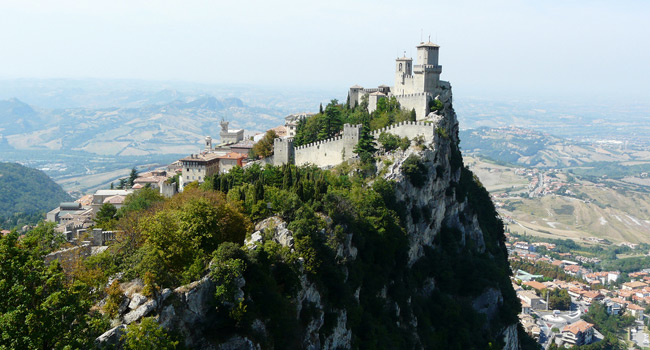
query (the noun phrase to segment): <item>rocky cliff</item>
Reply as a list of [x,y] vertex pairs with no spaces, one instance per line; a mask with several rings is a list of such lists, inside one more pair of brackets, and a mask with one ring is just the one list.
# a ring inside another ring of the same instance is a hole
[[502,225],[486,190],[463,164],[458,145],[458,126],[449,91],[439,97],[444,109],[429,117],[436,126],[434,139],[414,141],[408,149],[382,155],[377,162],[377,176],[365,183],[351,183],[349,192],[329,188],[320,201],[299,208],[295,214],[277,215],[259,221],[242,248],[220,247],[206,277],[189,285],[160,292],[155,298],[144,300],[138,294],[125,296],[114,328],[98,339],[102,344],[116,342],[125,325],[145,316],[155,316],[163,327],[181,335],[189,348],[236,349],[290,348],[326,349],[378,348],[383,349],[456,349],[491,348],[520,349],[517,313],[520,306],[511,287]]

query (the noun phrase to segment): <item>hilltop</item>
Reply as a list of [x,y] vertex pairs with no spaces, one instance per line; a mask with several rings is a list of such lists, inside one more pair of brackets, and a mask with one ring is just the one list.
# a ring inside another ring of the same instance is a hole
[[17,224],[36,223],[40,218],[44,218],[44,213],[59,205],[61,202],[72,201],[71,197],[57,184],[45,174],[41,171],[23,166],[16,163],[0,163],[0,218],[3,228],[10,228]]

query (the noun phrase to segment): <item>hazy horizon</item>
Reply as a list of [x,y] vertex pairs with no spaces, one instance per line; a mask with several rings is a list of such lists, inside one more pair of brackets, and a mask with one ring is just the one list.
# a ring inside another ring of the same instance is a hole
[[493,2],[461,1],[453,3],[418,1],[401,4],[386,1],[358,2],[332,1],[325,3],[287,1],[220,3],[201,1],[174,2],[116,1],[109,3],[82,3],[66,0],[57,2],[9,0],[0,4],[0,34],[5,54],[0,60],[0,79],[107,79],[273,87],[343,92],[354,83],[369,87],[393,83],[394,59],[397,55],[415,56],[415,45],[429,37],[441,46],[440,61],[443,67],[442,78],[451,82],[457,96],[550,99],[646,102],[650,96],[650,48],[643,43],[650,42],[650,28],[646,21],[650,4],[642,1],[555,1],[535,3],[514,0]]

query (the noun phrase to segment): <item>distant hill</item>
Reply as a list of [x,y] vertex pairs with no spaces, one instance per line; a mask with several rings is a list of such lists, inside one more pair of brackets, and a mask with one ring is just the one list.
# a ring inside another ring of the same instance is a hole
[[120,107],[47,109],[35,109],[17,99],[0,100],[0,149],[12,150],[36,150],[77,151],[106,156],[138,156],[172,154],[185,154],[195,152],[202,147],[203,138],[209,135],[218,140],[219,122],[223,119],[230,121],[231,128],[244,128],[248,132],[261,131],[282,124],[285,113],[273,108],[248,106],[240,99],[231,97],[219,98],[204,94],[189,96],[181,94],[173,90],[164,90],[146,97],[138,95],[132,98],[142,97],[135,106]]
[[73,200],[62,188],[44,173],[39,170],[26,167],[16,163],[0,163],[0,218],[3,228],[10,228],[17,224],[33,223],[40,218],[42,214],[56,207],[62,202]]
[[[461,146],[465,153],[483,156],[499,162],[527,167],[554,168],[571,168],[578,172],[584,172],[585,168],[604,169],[606,165],[618,167],[615,172],[597,174],[613,176],[620,172],[620,177],[648,171],[648,164],[650,160],[650,153],[645,145],[627,145],[622,141],[605,140],[577,141],[556,137],[543,132],[522,128],[513,127],[491,128],[483,128],[464,130],[460,132]],[[621,165],[626,166],[622,170]]]

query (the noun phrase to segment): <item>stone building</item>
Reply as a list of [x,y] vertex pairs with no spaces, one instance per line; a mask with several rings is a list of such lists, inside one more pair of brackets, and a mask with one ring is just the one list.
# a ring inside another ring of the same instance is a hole
[[179,187],[179,191],[182,191],[185,185],[192,182],[197,181],[200,183],[204,182],[206,177],[219,173],[219,165],[220,159],[218,154],[212,153],[203,153],[201,154],[193,154],[181,159],[182,167]]
[[297,114],[292,114],[286,117],[285,118],[285,126],[287,130],[287,137],[295,137],[298,124],[300,121],[306,119],[306,118],[314,115],[314,113],[295,113]]
[[591,343],[593,337],[594,331],[593,324],[587,322],[582,320],[576,322],[571,324],[564,327],[562,331],[562,338],[564,342],[573,345],[585,345]]
[[[244,129],[229,129],[229,122],[222,120],[220,123],[221,128],[220,135],[220,140],[222,144],[233,144],[242,141],[244,137]],[[206,143],[206,149],[208,146]],[[211,143],[210,146],[211,149]],[[207,139],[206,142],[207,144]]]
[[413,59],[405,56],[396,59],[394,87],[382,85],[377,88],[371,88],[367,89],[357,85],[352,86],[349,90],[349,100],[352,107],[360,104],[365,95],[368,99],[368,112],[376,111],[377,101],[383,98],[395,97],[404,110],[415,110],[417,120],[423,120],[429,115],[433,100],[445,90],[450,89],[450,83],[440,80],[440,75],[443,67],[439,63],[439,46],[429,41],[420,43],[417,47],[417,65],[413,64]]
[[237,166],[243,166],[243,161],[249,156],[236,152],[231,152],[224,155],[218,155],[219,161],[219,173],[227,173],[233,168]]
[[107,203],[111,203],[119,209],[123,204],[124,200],[129,194],[134,193],[132,189],[115,189],[111,190],[97,190],[93,196],[91,205],[92,209],[93,217],[95,216],[103,204]]

